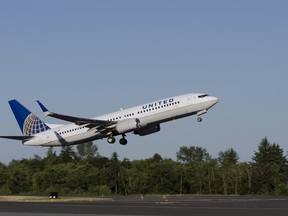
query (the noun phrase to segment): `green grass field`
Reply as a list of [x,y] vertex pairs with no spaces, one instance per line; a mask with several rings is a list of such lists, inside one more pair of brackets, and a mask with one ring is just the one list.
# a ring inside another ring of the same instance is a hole
[[111,201],[114,199],[110,198],[104,198],[86,197],[62,197],[55,199],[51,199],[47,196],[0,196],[0,202],[41,202],[73,202],[86,201],[84,202],[91,201]]

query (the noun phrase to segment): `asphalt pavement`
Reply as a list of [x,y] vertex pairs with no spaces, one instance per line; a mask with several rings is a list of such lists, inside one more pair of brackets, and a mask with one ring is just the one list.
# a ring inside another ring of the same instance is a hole
[[188,215],[215,216],[219,215],[224,216],[236,216],[240,215],[249,216],[265,216],[288,215],[288,197],[270,196],[114,196],[111,200],[103,201],[85,201],[61,202],[61,197],[57,202],[52,200],[48,202],[0,202],[0,216],[8,215],[9,216],[43,215],[47,216],[82,215],[167,215]]

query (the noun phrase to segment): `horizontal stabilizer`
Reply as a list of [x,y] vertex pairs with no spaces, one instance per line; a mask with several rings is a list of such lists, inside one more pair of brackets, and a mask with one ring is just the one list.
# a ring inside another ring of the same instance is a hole
[[26,141],[34,137],[35,136],[0,136],[0,138],[11,139],[15,140]]

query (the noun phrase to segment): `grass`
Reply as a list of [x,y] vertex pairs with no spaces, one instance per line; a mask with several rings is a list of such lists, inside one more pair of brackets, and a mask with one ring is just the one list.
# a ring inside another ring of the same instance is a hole
[[75,202],[100,201],[111,201],[114,199],[110,198],[104,198],[86,197],[61,197],[57,199],[51,199],[47,196],[0,196],[0,202]]

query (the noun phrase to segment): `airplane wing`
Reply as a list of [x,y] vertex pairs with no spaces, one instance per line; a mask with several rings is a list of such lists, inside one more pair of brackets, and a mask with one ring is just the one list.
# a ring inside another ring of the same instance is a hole
[[116,124],[118,122],[113,121],[109,121],[92,119],[79,117],[70,116],[56,113],[49,111],[41,102],[37,100],[37,102],[44,113],[44,115],[67,121],[72,122],[78,125],[85,125],[85,127],[91,127],[89,128],[98,127],[102,127],[106,128],[109,126]]
[[0,136],[0,138],[11,139],[15,140],[26,141],[34,137],[32,136]]

